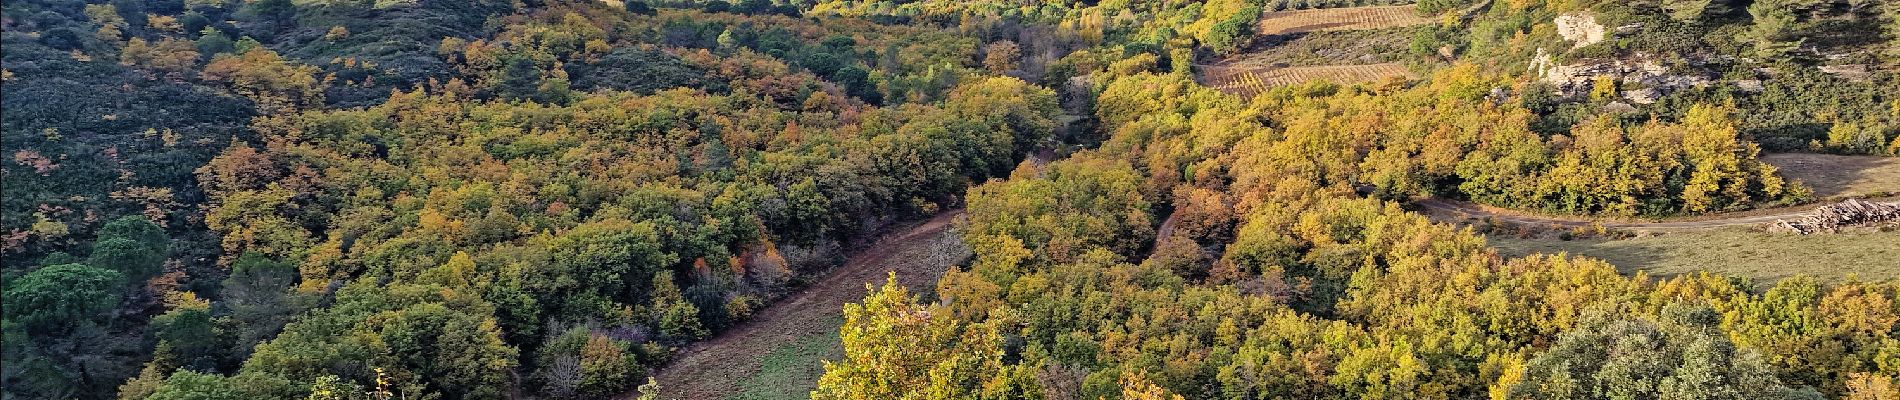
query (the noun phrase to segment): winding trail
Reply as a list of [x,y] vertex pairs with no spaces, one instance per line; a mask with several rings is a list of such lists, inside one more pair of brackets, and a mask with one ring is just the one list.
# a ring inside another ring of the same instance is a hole
[[[1424,198],[1409,203],[1420,208],[1423,213],[1437,220],[1453,222],[1469,218],[1485,218],[1522,225],[1539,225],[1561,227],[1590,227],[1600,223],[1604,228],[1660,231],[1684,231],[1703,230],[1772,223],[1778,220],[1800,218],[1821,205],[1816,204],[1745,211],[1686,219],[1663,221],[1640,221],[1540,215],[1470,203],[1437,198]],[[1893,202],[1893,198],[1868,200]]]
[[[968,259],[972,253],[950,226],[964,213],[960,209],[944,211],[926,221],[892,231],[850,257],[847,261],[802,291],[784,298],[753,314],[754,318],[711,339],[697,343],[676,354],[673,360],[655,373],[664,399],[724,399],[739,394],[760,371],[766,356],[775,350],[811,337],[833,334],[838,330],[844,304],[862,299],[866,294],[866,284],[881,284],[891,274],[914,293],[927,292],[948,268]],[[799,382],[808,385],[816,384],[815,375],[810,382]]]

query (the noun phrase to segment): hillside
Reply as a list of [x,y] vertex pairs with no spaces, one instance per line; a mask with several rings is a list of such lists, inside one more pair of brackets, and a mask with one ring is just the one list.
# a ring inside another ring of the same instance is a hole
[[1505,0],[1249,0],[1080,2],[801,0],[16,0],[0,5],[0,154],[0,232],[0,397],[27,399],[973,398],[1900,399],[1900,286],[1889,246],[1900,233],[1873,226],[1801,236],[1758,228],[1839,198],[1891,198],[1900,121],[1900,4],[1889,0],[1672,0],[1641,2]]

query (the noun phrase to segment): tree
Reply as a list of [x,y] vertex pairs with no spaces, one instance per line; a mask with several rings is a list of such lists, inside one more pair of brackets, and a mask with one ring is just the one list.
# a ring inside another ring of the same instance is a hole
[[623,219],[608,219],[578,225],[547,244],[554,261],[541,272],[547,280],[544,289],[549,296],[575,297],[582,293],[597,293],[601,298],[630,302],[641,298],[640,293],[652,287],[657,272],[679,262],[678,255],[664,251],[657,227],[652,221],[633,222]]
[[30,331],[50,334],[64,331],[79,323],[97,322],[103,319],[104,313],[118,304],[120,290],[125,281],[121,272],[80,264],[65,264],[39,268],[7,284],[4,295],[8,320],[25,325]]
[[149,43],[141,38],[133,38],[121,50],[121,65],[141,67],[160,72],[168,76],[181,76],[195,67],[199,59],[199,53],[196,43],[167,37],[155,43]]
[[686,300],[674,280],[673,271],[662,271],[653,275],[652,284],[653,308],[657,314],[655,319],[661,334],[676,340],[696,340],[705,336],[707,332],[699,319],[700,309],[693,303]]
[[741,0],[731,8],[732,12],[747,14],[762,14],[770,12],[772,8],[772,2],[769,0]]
[[[1054,138],[1056,123],[1053,117],[1061,113],[1053,91],[1033,85],[1014,77],[991,77],[958,86],[944,102],[944,108],[966,121],[979,122],[981,127],[969,133],[961,147],[984,150],[967,159],[982,160],[982,163],[965,163],[981,169],[965,171],[972,178],[1001,173],[1030,151],[1042,147]],[[994,142],[984,136],[989,134],[1008,135],[1006,141]]]
[[534,99],[538,97],[543,73],[535,64],[533,60],[523,57],[518,57],[509,61],[496,90],[502,95],[511,99]]
[[983,64],[992,74],[1003,74],[1017,69],[1021,53],[1020,46],[1012,41],[1005,40],[992,43],[985,47]]
[[638,366],[637,359],[628,354],[627,344],[598,333],[590,333],[579,353],[579,362],[581,370],[581,394],[590,397],[606,397],[620,392],[634,382]]
[[142,244],[155,252],[162,254],[168,250],[170,242],[168,234],[159,226],[149,219],[139,216],[131,215],[112,220],[100,228],[98,235],[100,240],[119,238],[130,239]]
[[264,33],[275,33],[290,27],[295,27],[297,8],[292,0],[258,0],[244,2],[242,8],[237,12],[237,16],[242,20],[249,23],[245,28],[246,32],[253,31]]
[[501,334],[493,318],[452,310],[439,303],[425,303],[386,313],[376,320],[381,342],[387,345],[386,354],[400,360],[417,376],[427,377],[431,387],[454,398],[473,399],[497,399],[505,397],[510,384],[517,351],[501,341]]
[[825,372],[811,396],[815,399],[872,399],[974,398],[984,382],[1007,377],[1003,370],[999,335],[977,327],[967,327],[941,306],[922,306],[891,275],[881,287],[866,285],[869,295],[860,303],[847,304],[844,311],[845,323],[841,329],[845,358],[838,362],[824,361]]
[[212,316],[209,302],[200,301],[187,301],[175,308],[153,319],[152,324],[154,335],[160,342],[161,350],[172,352],[164,356],[179,366],[194,370],[216,370],[230,346],[222,341],[225,335],[221,335]]
[[334,305],[304,314],[270,341],[257,345],[254,353],[245,363],[235,378],[256,381],[260,391],[270,391],[276,381],[307,385],[325,376],[337,376],[357,382],[376,383],[374,387],[401,391],[410,396],[431,395],[462,399],[495,399],[504,397],[514,383],[513,370],[517,364],[518,350],[504,342],[491,304],[477,296],[439,285],[381,284],[372,280],[360,280],[337,290]]
[[1757,57],[1769,60],[1774,60],[1799,47],[1806,38],[1792,38],[1796,21],[1793,0],[1762,0],[1751,3],[1747,9],[1753,21],[1746,36],[1755,43]]
[[89,4],[84,6],[84,13],[93,24],[101,26],[95,33],[95,38],[104,42],[116,44],[123,36],[123,30],[130,25],[113,4]]
[[162,272],[170,244],[168,235],[159,227],[143,217],[134,215],[118,218],[101,227],[87,263],[92,266],[118,271],[130,282],[142,282]]
[[624,2],[626,10],[631,13],[637,15],[645,15],[649,16],[657,14],[657,10],[654,9],[644,1],[636,0],[630,0]]
[[247,47],[241,40],[237,47],[241,54],[220,54],[203,68],[202,77],[206,80],[225,84],[229,89],[258,103],[259,111],[266,115],[293,111],[321,105],[323,101],[323,90],[327,87],[328,81],[319,79],[317,67],[298,64],[282,57],[275,52],[253,43]]
[[164,255],[156,252],[144,244],[125,238],[109,238],[95,243],[87,264],[116,271],[132,282],[142,282],[162,272],[164,261]]
[[200,373],[189,370],[179,370],[166,379],[164,384],[147,399],[152,400],[239,400],[251,398],[233,386],[229,378],[213,374]]
[[1259,18],[1261,11],[1259,6],[1249,5],[1215,24],[1208,30],[1205,36],[1201,38],[1201,42],[1218,54],[1233,54],[1245,49],[1252,41],[1255,33],[1254,24]]
[[645,383],[638,386],[636,391],[637,393],[636,400],[658,400],[662,389],[654,377],[648,377]]
[[1787,387],[1775,377],[1773,369],[1753,350],[1735,347],[1716,327],[1721,317],[1708,307],[1677,304],[1667,308],[1662,322],[1642,318],[1615,318],[1602,311],[1587,315],[1579,325],[1563,335],[1553,347],[1529,361],[1523,380],[1510,389],[1511,398],[1544,399],[1627,398],[1714,399],[1750,398],[1755,399],[1820,399],[1820,395],[1811,389]]
[[584,323],[550,337],[539,349],[541,369],[536,376],[543,384],[543,392],[556,397],[605,398],[624,391],[638,382],[640,367],[638,356],[630,351],[633,344],[612,338]]
[[1856,122],[1844,121],[1834,123],[1827,133],[1826,147],[1843,153],[1856,154],[1882,154],[1887,144],[1887,139],[1880,124],[1872,122]]
[[[856,97],[865,102],[875,104],[883,102],[882,95],[878,92],[876,82],[872,81],[869,71],[855,64],[840,68],[831,74],[832,81],[844,87],[849,95]],[[813,96],[820,96],[824,92],[815,92]]]
[[233,326],[234,356],[239,359],[247,358],[254,345],[276,335],[289,320],[293,314],[304,306],[300,304],[302,296],[293,292],[297,275],[296,267],[289,263],[272,260],[261,254],[247,251],[232,263],[230,275],[223,281],[220,293],[224,299],[220,304],[229,310],[229,320]]

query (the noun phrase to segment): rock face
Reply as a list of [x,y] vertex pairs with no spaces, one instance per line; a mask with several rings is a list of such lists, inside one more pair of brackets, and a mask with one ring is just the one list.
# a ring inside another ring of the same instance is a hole
[[1587,13],[1571,13],[1558,16],[1554,19],[1559,35],[1565,39],[1574,43],[1573,48],[1583,47],[1605,40],[1606,28],[1598,23],[1594,15]]

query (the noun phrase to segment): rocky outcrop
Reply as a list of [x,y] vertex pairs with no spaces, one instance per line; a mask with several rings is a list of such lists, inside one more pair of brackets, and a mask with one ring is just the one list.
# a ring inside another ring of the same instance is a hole
[[1573,48],[1579,48],[1603,41],[1606,36],[1606,28],[1598,23],[1594,15],[1587,13],[1571,13],[1558,16],[1554,19],[1559,35],[1565,39],[1574,43]]
[[1707,86],[1713,82],[1712,78],[1696,74],[1677,73],[1654,61],[1639,59],[1628,60],[1618,59],[1588,61],[1567,65],[1557,65],[1549,54],[1540,49],[1531,66],[1533,72],[1543,81],[1556,87],[1559,94],[1565,97],[1577,96],[1589,93],[1598,79],[1610,79],[1618,82],[1618,86],[1626,89],[1621,93],[1624,99],[1637,104],[1651,104],[1669,93],[1683,88]]

